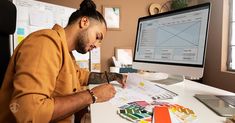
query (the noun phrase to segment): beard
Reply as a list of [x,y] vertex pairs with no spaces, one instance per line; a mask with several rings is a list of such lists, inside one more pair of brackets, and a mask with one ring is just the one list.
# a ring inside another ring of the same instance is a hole
[[81,32],[77,35],[76,39],[77,43],[75,49],[76,51],[82,54],[86,54],[88,51],[87,52],[86,47],[88,43],[88,41],[87,30],[85,30]]

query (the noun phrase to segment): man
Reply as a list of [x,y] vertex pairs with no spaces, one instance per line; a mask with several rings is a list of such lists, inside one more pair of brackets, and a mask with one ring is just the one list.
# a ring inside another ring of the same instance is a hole
[[[69,19],[69,23],[64,29],[58,25],[56,25],[51,29],[40,30],[31,34],[23,40],[15,50],[8,67],[0,93],[0,123],[13,123],[17,122],[22,123],[46,123],[50,122],[67,123],[72,122],[72,115],[84,108],[93,103],[106,101],[112,98],[116,93],[114,88],[111,84],[107,84],[104,74],[100,73],[90,73],[81,69],[75,64],[74,59],[71,53],[72,50],[76,50],[81,53],[86,53],[96,47],[98,42],[99,42],[104,38],[106,31],[106,24],[102,15],[97,11],[94,3],[90,0],[85,0],[80,4],[80,9],[74,12]],[[125,77],[120,74],[109,73],[107,77],[111,80],[116,80],[124,86],[125,82]],[[82,90],[81,86],[85,86],[89,82],[106,82],[106,83],[91,89],[92,90]]]

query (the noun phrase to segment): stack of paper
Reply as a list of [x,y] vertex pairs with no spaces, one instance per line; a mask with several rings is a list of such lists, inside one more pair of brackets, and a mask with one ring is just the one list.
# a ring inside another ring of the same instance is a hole
[[115,87],[117,93],[116,94],[114,98],[110,100],[110,103],[118,107],[119,107],[130,102],[137,101],[144,101],[151,102],[155,100],[170,99],[176,96],[177,96],[177,94],[162,87],[156,85],[149,81],[145,80],[141,77],[135,74],[128,74],[127,83],[127,87],[124,89],[120,87],[116,86]]

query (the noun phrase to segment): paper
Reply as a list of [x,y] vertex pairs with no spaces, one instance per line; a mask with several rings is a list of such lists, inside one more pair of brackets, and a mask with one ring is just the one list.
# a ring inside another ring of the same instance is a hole
[[119,107],[130,102],[139,101],[145,100],[146,101],[151,101],[151,98],[146,95],[140,94],[142,93],[137,93],[133,90],[132,89],[127,87],[128,88],[123,89],[120,87],[115,87],[117,93],[116,93],[115,97],[110,100],[109,102],[113,105]]
[[25,35],[25,29],[23,28],[19,28],[21,27],[17,28],[17,34],[20,35]]
[[115,67],[119,67],[120,69],[121,65],[120,62],[116,60],[117,59],[113,56],[112,55],[112,60],[114,64]]
[[90,54],[91,54],[90,58],[91,56],[91,61],[90,59],[91,63],[91,72],[100,72],[101,71],[100,56],[100,47],[96,47],[98,48],[93,49]]
[[136,123],[143,123],[141,122],[148,123],[197,123],[197,117],[195,113],[190,109],[180,105],[176,104],[169,104],[171,103],[163,104],[164,103],[160,102],[156,105],[146,103],[148,102],[142,101],[135,101],[137,102],[132,102],[124,105],[118,108],[118,113],[121,117]]
[[132,49],[130,48],[131,49],[125,48],[116,48],[115,50],[115,54],[118,61],[123,65],[132,65],[132,60],[133,56],[132,53]]
[[154,107],[153,114],[153,123],[162,123],[164,120],[164,123],[196,123],[197,121],[197,117],[195,113],[190,109],[180,105],[176,104],[167,104],[165,105],[158,105]]
[[76,61],[89,60],[89,52],[85,54],[82,54],[78,52],[75,50],[73,50],[72,53],[75,58]]
[[119,86],[114,86],[116,90],[117,93],[116,93],[115,97],[110,100],[110,103],[118,107],[119,107],[130,102],[139,101],[144,101],[151,102],[155,100],[162,99],[167,99],[172,98],[175,96],[177,96],[178,95],[174,93],[163,88],[159,86],[157,86],[150,82],[146,80],[145,80],[136,74],[135,74],[131,73],[133,74],[128,74],[127,83],[127,87],[125,88],[124,89]]
[[169,114],[168,107],[164,106],[156,106],[154,109],[154,113],[153,118],[154,116],[153,121],[153,123],[171,123],[170,112]]
[[78,64],[80,68],[85,68],[89,70],[89,52],[85,54],[78,53],[76,50],[73,50],[72,53],[75,58],[76,63]]
[[31,33],[39,30],[46,29],[43,27],[31,26],[29,26],[29,33]]
[[25,38],[26,34],[26,29],[27,31],[26,27],[21,26],[23,27],[18,27],[16,30],[17,44],[18,44]]
[[44,10],[30,9],[29,16],[29,21],[31,26],[35,26],[42,27],[51,28],[54,23],[53,20],[53,16],[52,12]]
[[24,38],[24,36],[18,35],[17,38],[17,43],[19,44]]
[[148,111],[143,108],[147,105],[150,105],[147,102],[143,101],[138,101],[136,102],[132,102],[127,104],[120,107],[119,108],[118,113],[121,117],[133,122],[144,123],[151,123],[152,115],[152,111]]
[[137,123],[197,123],[197,118],[196,114],[192,110],[188,108],[177,104],[173,104],[168,102],[160,101],[155,101],[154,103],[150,103],[143,101],[134,101],[136,102],[131,102],[126,104],[119,107],[117,112],[121,117],[126,119],[132,122]]
[[27,21],[29,17],[28,15],[29,11],[28,13],[28,8],[27,7],[23,7],[19,6],[18,8],[17,6],[17,21]]
[[13,44],[14,48],[17,47],[18,43],[30,33],[41,29],[45,29],[52,28],[54,24],[58,24],[63,26],[67,25],[68,20],[72,12],[76,11],[76,9],[62,6],[33,0],[12,0],[12,2],[16,5],[17,11],[17,16],[16,31],[14,35],[14,39]]

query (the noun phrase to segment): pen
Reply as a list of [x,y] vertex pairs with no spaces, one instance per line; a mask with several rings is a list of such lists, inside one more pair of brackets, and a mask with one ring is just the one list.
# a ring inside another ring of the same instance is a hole
[[105,70],[105,74],[108,84],[110,83],[108,76],[106,71]]

